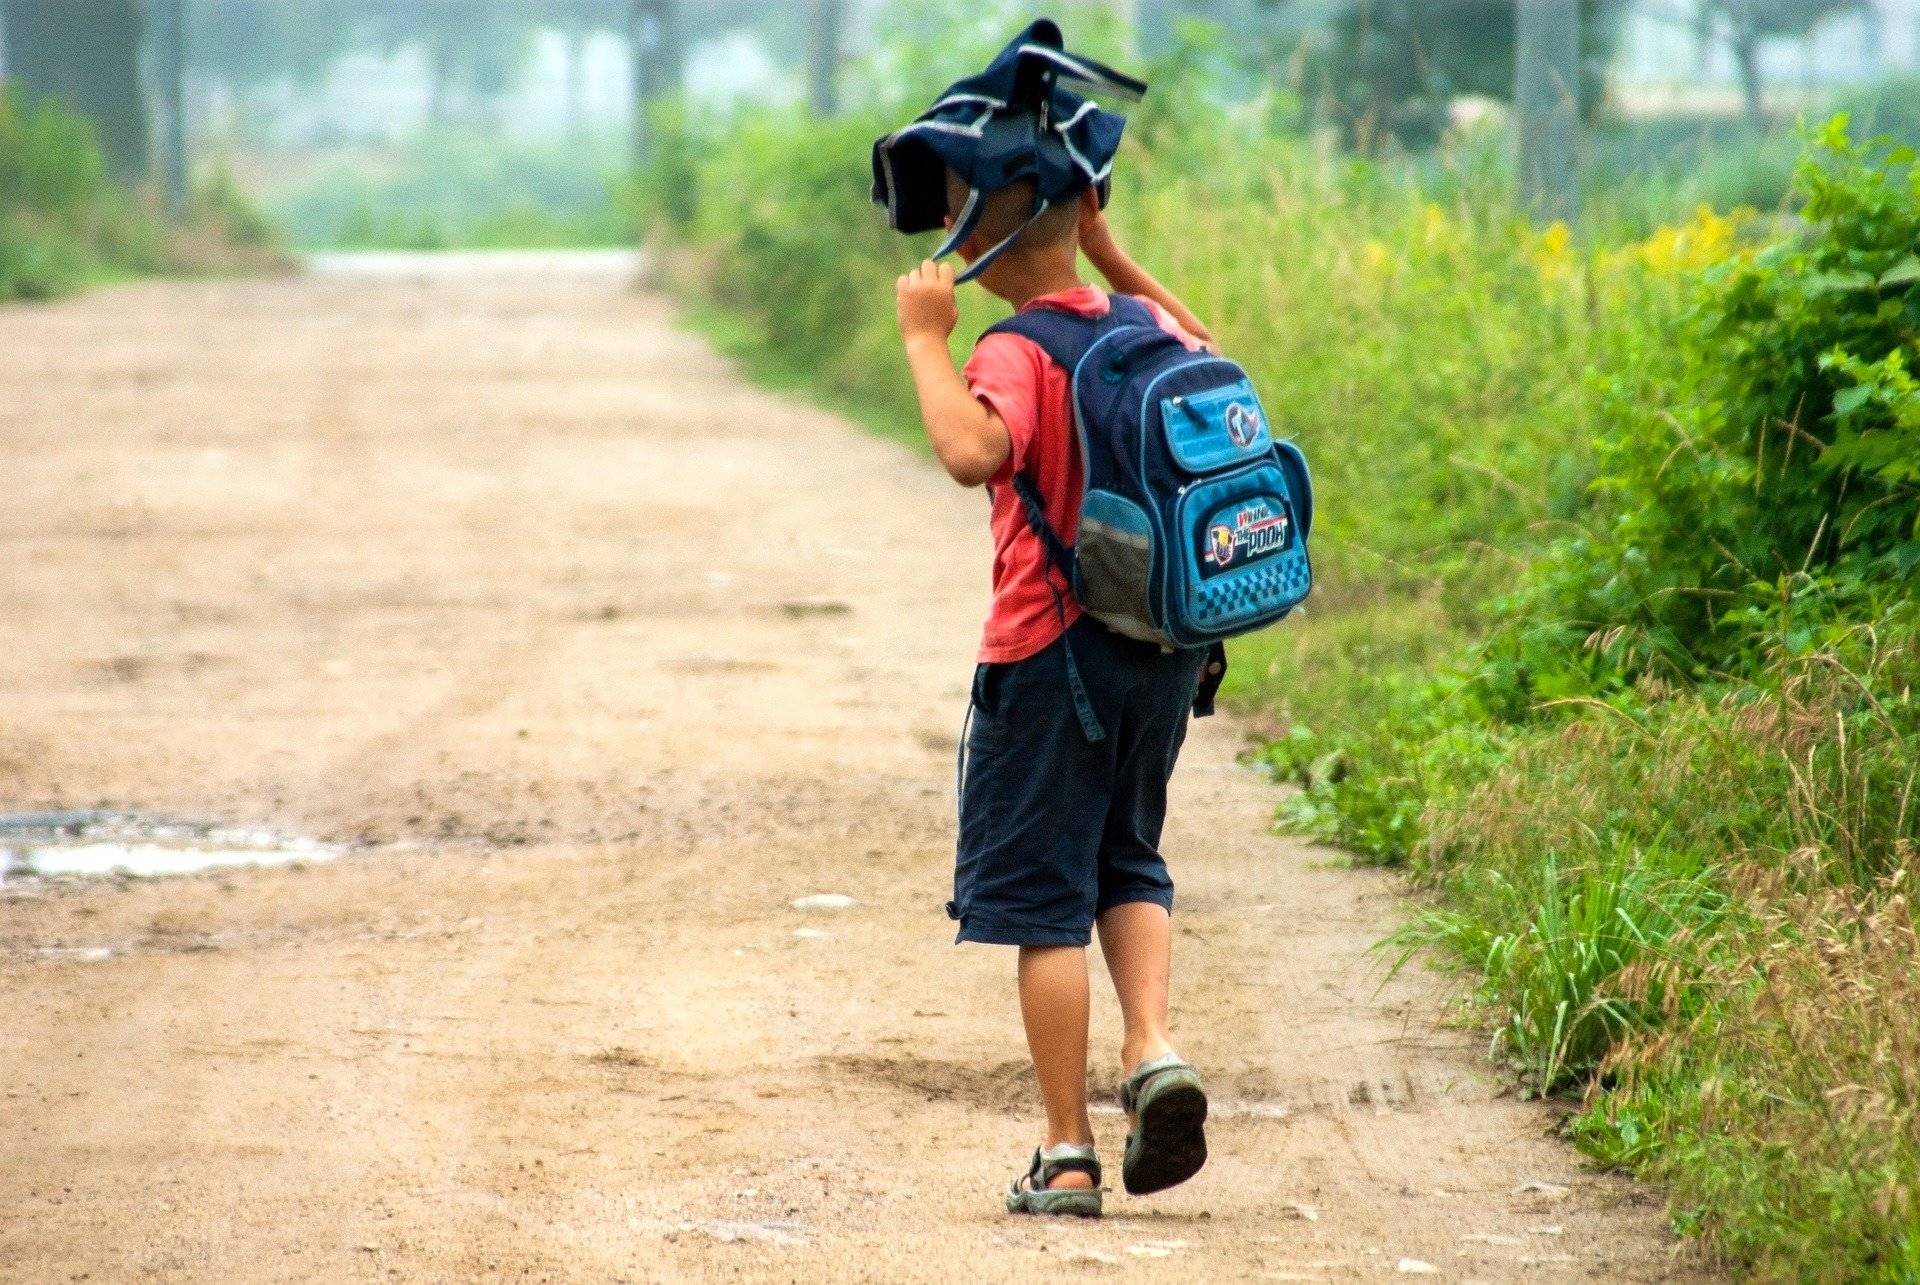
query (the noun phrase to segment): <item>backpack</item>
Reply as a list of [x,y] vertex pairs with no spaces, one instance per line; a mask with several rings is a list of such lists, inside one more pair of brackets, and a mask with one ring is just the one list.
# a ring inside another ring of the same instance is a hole
[[1048,522],[1038,489],[1024,469],[1011,480],[1029,522],[1085,612],[1122,635],[1177,649],[1207,646],[1278,622],[1309,596],[1313,581],[1307,546],[1313,511],[1311,480],[1304,456],[1292,443],[1275,438],[1248,375],[1236,363],[1211,353],[1189,351],[1139,299],[1115,294],[1108,314],[1093,318],[1047,307],[1019,314],[987,330],[1029,338],[1071,375],[1071,397],[1086,478],[1076,546],[1069,549]]

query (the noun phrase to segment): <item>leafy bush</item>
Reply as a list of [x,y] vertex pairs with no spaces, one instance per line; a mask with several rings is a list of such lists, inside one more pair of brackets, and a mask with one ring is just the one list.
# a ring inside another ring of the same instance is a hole
[[91,243],[98,234],[99,217],[112,195],[100,149],[84,119],[47,101],[30,107],[11,90],[0,86],[0,299],[13,297],[42,298],[74,288],[96,268]]
[[86,119],[49,100],[29,104],[7,86],[0,86],[0,299],[44,299],[74,290],[96,279],[119,274],[267,266],[277,261],[273,232],[222,173],[195,191],[186,227],[170,230],[156,212],[110,180],[92,127]]
[[[1630,363],[1597,364],[1594,507],[1493,608],[1498,628],[1452,681],[1477,693],[1493,750],[1425,789],[1414,856],[1443,898],[1401,941],[1443,946],[1478,970],[1502,1046],[1543,1091],[1586,1080],[1592,1102],[1576,1133],[1593,1155],[1671,1181],[1677,1218],[1743,1265],[1771,1274],[1910,1280],[1920,1137],[1912,1051],[1920,1042],[1912,916],[1903,886],[1919,836],[1920,720],[1911,699],[1920,629],[1913,605],[1916,525],[1912,359],[1920,332],[1920,224],[1911,154],[1852,142],[1842,118],[1823,131],[1801,169],[1805,222],[1764,250],[1722,245],[1725,260],[1702,273],[1687,309],[1638,338]],[[1362,753],[1429,738],[1439,705],[1432,699],[1373,732]]]
[[1693,306],[1647,344],[1641,369],[1608,378],[1606,430],[1594,439],[1600,518],[1559,542],[1506,611],[1517,621],[1506,650],[1528,679],[1555,691],[1607,689],[1649,672],[1684,681],[1755,670],[1776,641],[1800,652],[1831,643],[1856,621],[1908,610],[1920,546],[1912,512],[1920,494],[1920,446],[1909,363],[1920,328],[1920,177],[1906,148],[1890,154],[1850,141],[1840,116],[1825,131],[1799,173],[1806,194],[1804,234],[1756,253],[1736,255],[1704,275]]

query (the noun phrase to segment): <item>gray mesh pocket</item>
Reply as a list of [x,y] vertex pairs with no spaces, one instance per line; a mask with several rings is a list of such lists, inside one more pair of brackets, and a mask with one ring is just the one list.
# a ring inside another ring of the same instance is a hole
[[1146,641],[1165,642],[1165,637],[1154,625],[1149,598],[1152,575],[1153,541],[1145,514],[1134,504],[1109,492],[1095,491],[1086,498],[1077,537],[1078,595],[1083,608],[1118,633]]

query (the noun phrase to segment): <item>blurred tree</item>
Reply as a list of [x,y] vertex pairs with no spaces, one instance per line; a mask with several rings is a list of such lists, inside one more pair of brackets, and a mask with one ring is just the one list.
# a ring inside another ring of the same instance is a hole
[[544,7],[491,0],[437,0],[433,3],[401,5],[387,0],[359,0],[372,41],[392,51],[415,49],[425,58],[429,79],[428,119],[437,124],[448,120],[455,94],[482,101],[496,98],[514,85],[532,49],[534,37],[542,23]]
[[1197,20],[1217,25],[1239,49],[1268,51],[1275,34],[1324,15],[1315,11],[1325,9],[1324,0],[1134,0],[1135,43],[1139,52],[1150,58],[1162,58],[1172,51],[1177,41],[1179,25],[1184,21]]
[[586,23],[574,16],[563,19],[559,32],[562,43],[564,64],[564,117],[568,136],[577,139],[586,134],[585,113],[585,93],[587,53],[591,32]]
[[578,138],[587,132],[585,97],[588,48],[594,37],[604,31],[624,36],[628,19],[627,4],[622,0],[540,0],[523,6],[542,25],[552,28],[561,41],[564,64],[564,115],[569,135]]
[[838,111],[838,79],[845,14],[843,0],[811,0],[808,49],[808,78],[810,106],[815,114],[822,117],[832,116]]
[[353,48],[368,9],[364,0],[302,0],[294,4],[276,0],[188,0],[188,47],[196,74],[212,76],[241,93],[284,81],[306,87],[322,80],[336,60]]
[[[1391,142],[1414,148],[1432,146],[1447,126],[1450,100],[1465,94],[1510,101],[1514,92],[1516,0],[1343,0],[1325,47],[1312,62],[1310,89],[1351,144],[1367,149]],[[1606,74],[1627,0],[1581,0],[1581,111],[1589,118],[1604,99]]]
[[1699,19],[1706,33],[1719,26],[1732,52],[1741,85],[1746,118],[1755,129],[1765,127],[1764,87],[1759,62],[1760,42],[1770,38],[1805,38],[1819,22],[1832,15],[1844,13],[1875,12],[1865,0],[1703,0]]
[[7,41],[5,61],[9,77],[27,92],[55,98],[92,119],[111,172],[124,181],[140,181],[148,176],[151,144],[139,63],[144,27],[141,0],[0,0],[0,27]]
[[1516,0],[1516,60],[1513,95],[1517,139],[1518,187],[1522,208],[1537,221],[1572,223],[1580,207],[1576,159],[1579,152],[1581,56],[1579,0]]

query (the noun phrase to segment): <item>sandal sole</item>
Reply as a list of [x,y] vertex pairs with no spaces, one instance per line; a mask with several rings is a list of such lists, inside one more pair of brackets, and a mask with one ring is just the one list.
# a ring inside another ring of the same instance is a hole
[[1209,1103],[1197,1075],[1189,1071],[1168,1071],[1165,1081],[1144,1094],[1135,1116],[1135,1137],[1130,1139],[1123,1170],[1125,1191],[1134,1195],[1151,1194],[1186,1182],[1202,1169],[1208,1157],[1204,1128]]
[[1047,1217],[1063,1217],[1100,1218],[1102,1214],[1102,1201],[1098,1192],[1074,1189],[1024,1193],[1016,1200],[1008,1200],[1008,1213]]

